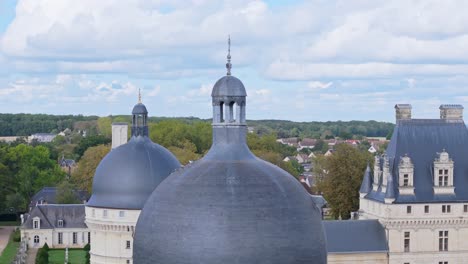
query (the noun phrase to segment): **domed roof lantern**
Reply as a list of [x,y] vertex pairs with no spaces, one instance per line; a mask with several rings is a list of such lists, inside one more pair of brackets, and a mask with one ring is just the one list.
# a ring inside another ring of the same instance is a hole
[[142,103],[141,98],[141,90],[139,90],[138,101],[138,102],[134,107],[132,111],[132,120],[131,135],[136,137],[139,136],[148,136],[148,128],[147,124],[148,112],[145,105]]
[[230,63],[228,54],[228,74],[216,83],[213,89],[213,143],[207,154],[201,159],[173,173],[158,186],[148,199],[139,217],[136,228],[133,252],[135,264],[169,263],[174,264],[192,263],[215,264],[255,264],[259,263],[280,264],[304,264],[308,263],[325,264],[327,255],[325,238],[321,218],[321,213],[313,199],[294,177],[280,168],[255,156],[250,150],[246,143],[247,129],[245,121],[245,90],[240,80],[230,75]]
[[240,126],[245,126],[246,122],[246,98],[247,94],[243,83],[237,78],[231,75],[231,67],[232,69],[230,50],[230,36],[228,42],[228,51],[226,67],[227,69],[227,74],[216,82],[213,88],[211,96],[212,96],[213,112],[213,125],[224,126],[228,125],[229,126],[235,125]]

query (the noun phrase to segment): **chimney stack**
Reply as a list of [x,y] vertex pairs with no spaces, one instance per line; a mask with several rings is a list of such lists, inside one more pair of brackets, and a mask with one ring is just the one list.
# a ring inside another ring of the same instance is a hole
[[464,107],[462,105],[452,104],[443,104],[439,106],[440,112],[440,117],[441,119],[452,120],[462,120],[463,118],[463,111]]
[[411,111],[412,107],[411,104],[397,104],[395,105],[396,121],[403,120],[410,120],[411,118]]
[[119,146],[127,143],[128,133],[128,124],[126,123],[112,123],[112,149],[116,148]]

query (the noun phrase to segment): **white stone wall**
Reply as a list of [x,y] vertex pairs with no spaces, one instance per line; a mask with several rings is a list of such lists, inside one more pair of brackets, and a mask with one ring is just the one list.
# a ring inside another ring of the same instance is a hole
[[[439,263],[439,261],[447,261],[451,264],[457,264],[468,263],[468,212],[464,212],[464,203],[438,203],[404,204],[385,204],[366,199],[361,197],[360,204],[360,219],[378,219],[386,229],[389,248],[389,264],[400,264],[407,263],[414,264]],[[439,231],[448,231],[448,251],[439,251]],[[410,232],[410,245],[409,252],[404,252],[404,232]],[[442,213],[442,206],[450,205],[450,212]],[[407,213],[407,206],[411,206],[411,213]],[[429,212],[425,213],[425,206],[429,206]]]
[[[55,229],[21,229],[21,240],[26,241],[29,248],[39,248],[43,246],[46,242],[50,248],[83,248],[88,242],[88,236],[89,230],[86,228],[59,228]],[[58,244],[58,236],[59,232],[63,234],[63,239],[62,244]],[[75,231],[77,234],[77,240],[75,245],[73,242],[73,234]],[[34,236],[39,236],[39,243],[34,243]]]
[[[86,223],[91,233],[91,243],[90,260],[92,264],[101,264],[105,263],[126,264],[128,259],[132,264],[133,244],[133,236],[136,224],[141,210],[132,210],[110,209],[90,207],[86,207]],[[130,247],[127,249],[127,241],[130,241]],[[121,215],[123,211],[123,216]]]

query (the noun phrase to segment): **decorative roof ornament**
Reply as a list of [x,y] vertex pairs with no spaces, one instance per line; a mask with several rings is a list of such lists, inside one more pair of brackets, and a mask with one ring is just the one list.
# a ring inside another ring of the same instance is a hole
[[230,76],[231,74],[231,70],[232,66],[231,61],[230,49],[231,43],[230,35],[228,35],[228,51],[226,67],[227,69],[227,75]]
[[139,87],[138,99],[138,103],[141,104],[142,103],[141,96],[141,90]]

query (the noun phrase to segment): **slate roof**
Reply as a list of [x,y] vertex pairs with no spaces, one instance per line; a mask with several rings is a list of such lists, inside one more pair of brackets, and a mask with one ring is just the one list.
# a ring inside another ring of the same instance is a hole
[[342,221],[323,221],[327,242],[327,247],[328,253],[351,253],[374,252],[388,252],[388,247],[384,227],[376,220],[344,220]]
[[370,177],[371,171],[368,163],[364,174],[363,180],[359,191],[361,193],[368,193],[372,188],[372,182],[371,175]]
[[[31,208],[37,204],[56,204],[57,187],[44,187],[32,197],[30,205]],[[76,190],[74,191],[77,197],[80,201],[86,201],[89,199],[89,195],[87,191],[81,190]]]
[[33,218],[37,216],[40,218],[40,229],[51,229],[58,228],[58,221],[63,219],[63,228],[87,228],[85,221],[85,204],[48,204],[46,205],[39,205],[35,207],[31,212],[22,226],[23,229],[33,229]]
[[[416,203],[439,202],[468,202],[468,131],[463,120],[429,119],[411,119],[409,120],[398,120],[386,153],[389,159],[390,170],[393,175],[393,185],[396,199],[394,203]],[[455,194],[449,195],[436,195],[433,191],[433,164],[438,152],[442,152],[445,148],[450,157],[454,162],[454,180]],[[399,179],[399,174],[398,165],[401,159],[407,153],[414,165],[414,195],[400,195],[398,187]],[[366,198],[379,201],[384,202],[384,195],[379,187],[377,191],[372,191],[367,194]]]

